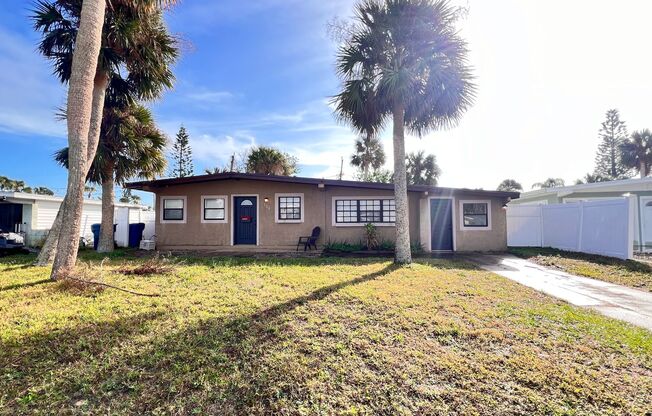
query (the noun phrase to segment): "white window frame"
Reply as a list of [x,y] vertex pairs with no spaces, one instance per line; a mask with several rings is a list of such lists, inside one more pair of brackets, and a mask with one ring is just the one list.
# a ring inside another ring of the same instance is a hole
[[[275,202],[274,215],[275,223],[303,223],[305,219],[304,210],[305,202],[304,193],[276,193],[274,198]],[[281,197],[300,197],[300,220],[292,219],[279,219],[280,209],[279,205],[279,201]]]
[[[492,231],[492,200],[458,200],[459,207],[459,211],[460,230],[469,231]],[[465,203],[469,204],[474,203],[487,203],[487,226],[464,226],[464,212],[463,207]]]
[[[200,215],[201,223],[205,223],[209,224],[214,223],[228,223],[229,214],[228,211],[228,196],[222,195],[201,195]],[[207,199],[222,199],[224,202],[224,219],[220,220],[216,219],[205,219],[204,217],[205,203],[203,202]]]
[[[160,219],[159,223],[164,224],[186,224],[187,220],[188,205],[187,204],[187,196],[161,196],[160,199]],[[176,200],[178,199],[183,200],[183,218],[180,220],[165,220],[164,218],[165,200]]]
[[[368,223],[338,223],[336,220],[337,213],[336,210],[336,202],[339,200],[363,200],[378,199],[382,200],[385,199],[391,199],[395,200],[394,196],[389,195],[387,196],[336,196],[332,197],[331,212],[332,222],[332,226],[337,227],[363,227]],[[395,222],[374,222],[373,225],[379,227],[395,227]]]

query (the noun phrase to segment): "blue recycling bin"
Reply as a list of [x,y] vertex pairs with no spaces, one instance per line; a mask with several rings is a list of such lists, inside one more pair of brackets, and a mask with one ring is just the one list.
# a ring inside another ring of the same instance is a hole
[[[94,250],[97,250],[98,243],[100,238],[100,234],[101,224],[92,224],[91,226],[91,230],[93,234],[93,244]],[[116,230],[117,224],[114,224],[113,229],[114,236]]]
[[138,248],[142,239],[143,232],[145,227],[145,223],[134,223],[129,225],[129,229],[128,246],[131,248]]

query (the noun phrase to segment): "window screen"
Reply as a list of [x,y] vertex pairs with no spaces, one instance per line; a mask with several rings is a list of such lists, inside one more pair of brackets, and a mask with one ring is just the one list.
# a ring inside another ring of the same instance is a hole
[[184,199],[163,199],[163,219],[172,221],[179,220],[183,220],[184,216]]
[[278,220],[301,220],[301,205],[302,201],[300,196],[282,196],[278,198]]
[[463,203],[463,222],[465,227],[488,227],[488,203]]
[[222,198],[204,198],[203,216],[204,220],[225,220],[225,200]]
[[395,201],[392,199],[356,199],[354,200],[336,200],[336,219],[336,223],[394,223],[396,219],[395,208]]

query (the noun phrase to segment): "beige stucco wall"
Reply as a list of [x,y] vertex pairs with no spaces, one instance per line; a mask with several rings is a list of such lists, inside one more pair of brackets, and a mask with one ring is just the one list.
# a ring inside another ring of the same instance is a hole
[[[477,195],[469,196],[460,195],[455,197],[454,228],[455,242],[456,250],[461,252],[468,251],[501,251],[506,250],[507,246],[506,231],[506,211],[503,207],[504,201],[500,198],[494,198],[478,197]],[[463,222],[461,214],[461,205],[463,200],[487,200],[491,201],[491,229],[462,229]]]
[[[224,180],[211,182],[176,185],[159,189],[156,193],[156,226],[157,244],[161,249],[184,248],[211,248],[231,245],[233,217],[232,195],[258,196],[258,245],[266,247],[290,247],[295,245],[299,236],[310,234],[313,227],[320,226],[322,230],[319,245],[329,242],[358,242],[364,239],[363,225],[345,226],[333,224],[333,199],[337,197],[392,197],[393,191],[332,186],[320,188],[316,185],[239,180]],[[491,199],[476,197],[456,197],[454,220],[455,246],[458,251],[473,251],[502,250],[506,248],[506,229],[505,212],[502,208],[502,199],[492,198],[492,230],[460,230],[459,199]],[[276,223],[276,193],[303,193],[304,214],[302,223]],[[424,236],[428,236],[429,224],[425,224],[419,209],[428,196],[418,192],[409,192],[410,235],[413,242],[420,242],[427,246]],[[201,196],[227,196],[227,223],[202,223],[201,218],[202,213]],[[161,223],[161,198],[169,196],[186,197],[186,223]],[[378,226],[380,240],[394,240],[395,226]]]
[[[278,245],[282,246],[296,244],[298,236],[310,234],[314,226],[323,224],[324,193],[315,186],[296,184],[289,185],[281,183],[240,180],[231,180],[171,186],[157,192],[156,205],[157,218],[156,223],[157,244],[163,248],[186,247],[208,248],[212,246],[231,246],[233,213],[232,206],[232,195],[258,196],[258,244],[264,246]],[[275,193],[296,193],[304,193],[304,223],[275,223]],[[202,210],[201,196],[227,196],[227,223],[201,223]],[[186,223],[161,223],[161,200],[168,196],[185,196],[187,200]],[[267,196],[268,202],[263,201]]]

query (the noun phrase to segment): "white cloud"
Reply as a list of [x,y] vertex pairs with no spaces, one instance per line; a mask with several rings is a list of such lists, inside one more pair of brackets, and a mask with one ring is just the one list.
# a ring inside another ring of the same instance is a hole
[[234,97],[233,93],[226,91],[217,91],[205,90],[203,91],[193,92],[186,95],[188,99],[202,103],[210,103],[214,104],[217,103],[221,103],[230,99]]
[[226,135],[218,137],[207,134],[191,135],[190,143],[193,151],[193,158],[199,162],[196,167],[196,174],[205,168],[221,167],[225,166],[230,161],[231,155],[235,154],[237,158],[247,150],[256,145],[256,139],[248,132],[237,132],[232,135]]
[[21,35],[10,33],[0,28],[0,85],[2,85],[2,95],[0,101],[0,130],[20,134],[34,134],[59,137],[66,137],[66,124],[55,120],[55,111],[64,104],[66,89],[51,73],[44,59],[34,51],[36,45]]

